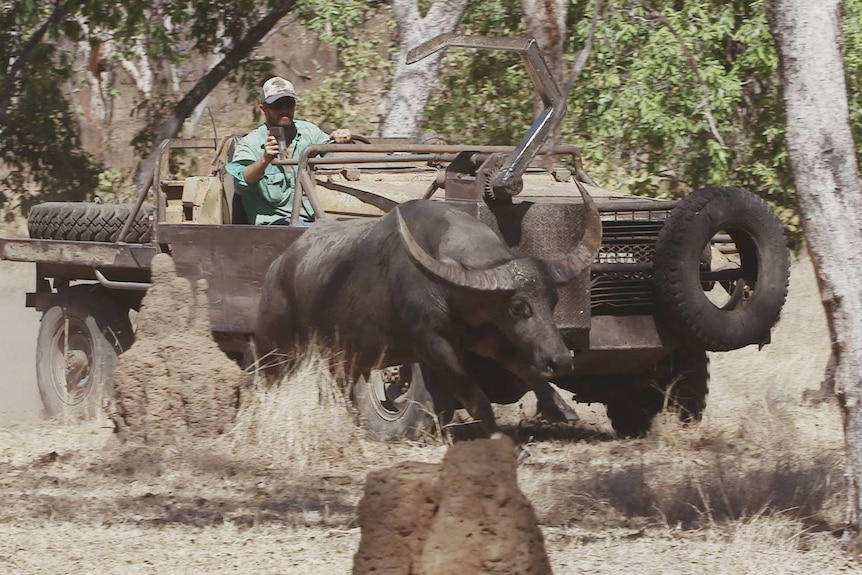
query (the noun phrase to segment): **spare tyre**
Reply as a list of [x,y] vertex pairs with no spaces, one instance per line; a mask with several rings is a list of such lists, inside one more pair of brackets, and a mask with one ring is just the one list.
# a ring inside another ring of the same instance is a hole
[[[118,239],[120,232],[133,211],[134,203],[57,202],[47,202],[32,207],[28,215],[28,233],[31,238],[74,241],[114,242]],[[152,216],[155,207],[151,204],[144,204],[138,212],[124,240],[129,243],[146,243],[151,242]]]
[[[777,216],[763,200],[748,191],[727,187],[708,187],[691,193],[672,212],[657,238],[654,273],[654,284],[659,320],[674,329],[683,331],[685,337],[693,337],[706,349],[712,351],[728,351],[749,345],[766,343],[786,299],[789,277],[789,254],[782,225]],[[728,239],[735,248],[720,271],[705,265],[703,255],[711,241],[718,234]],[[723,302],[714,295],[715,290],[723,290]]]

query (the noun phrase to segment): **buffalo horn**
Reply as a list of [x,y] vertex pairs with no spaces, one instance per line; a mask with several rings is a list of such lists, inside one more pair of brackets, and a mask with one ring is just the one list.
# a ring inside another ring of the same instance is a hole
[[576,179],[576,183],[583,199],[588,212],[585,230],[580,242],[574,250],[568,254],[547,261],[549,268],[554,279],[557,284],[564,284],[583,272],[593,261],[601,245],[602,231],[602,225],[597,207],[583,184]]
[[468,270],[458,265],[441,262],[426,252],[417,242],[403,219],[400,211],[397,207],[395,210],[401,239],[413,261],[432,275],[449,284],[464,288],[480,291],[515,291],[515,279],[507,264],[486,270]]

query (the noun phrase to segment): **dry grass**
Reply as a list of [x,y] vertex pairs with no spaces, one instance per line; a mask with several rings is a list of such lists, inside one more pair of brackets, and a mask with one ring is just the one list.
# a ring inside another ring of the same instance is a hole
[[[0,429],[0,573],[286,573],[327,575],[349,573],[359,536],[355,513],[367,471],[402,460],[441,461],[445,444],[383,444],[370,440],[356,424],[344,394],[329,370],[329,359],[312,353],[277,387],[250,389],[234,430],[221,439],[179,444],[168,449],[151,450],[117,445],[110,429],[94,424],[72,427],[52,423]],[[835,404],[809,405],[801,401],[802,390],[816,388],[825,364],[822,317],[810,303],[818,303],[812,277],[795,265],[790,307],[770,347],[713,355],[710,402],[701,426],[685,427],[671,417],[660,419],[648,438],[618,441],[608,434],[602,407],[577,405],[583,420],[574,431],[519,427],[515,416],[509,431],[528,443],[531,455],[519,469],[519,484],[538,512],[554,573],[724,574],[757,573],[859,573],[862,567],[845,553],[840,535],[844,526],[846,497],[841,421]]]
[[845,502],[842,452],[839,445],[832,444],[815,455],[806,442],[789,449],[781,437],[774,442],[748,442],[735,431],[712,428],[707,424],[700,427],[684,427],[670,417],[661,422],[648,438],[641,440],[552,445],[538,444],[532,447],[533,455],[522,468],[522,482],[544,523],[561,524],[572,522],[595,527],[610,524],[620,524],[639,528],[657,526],[672,529],[700,529],[767,516],[779,515],[818,529],[841,526]]
[[371,467],[389,464],[405,457],[436,460],[442,458],[444,445],[439,433],[429,435],[421,442],[407,442],[383,444],[374,440],[361,426],[350,399],[338,358],[328,351],[311,348],[294,362],[294,367],[276,384],[268,385],[261,379],[243,394],[242,406],[235,426],[224,439],[232,451],[245,457],[255,457],[272,465],[289,466],[297,471],[322,472],[335,470],[361,472]]
[[241,409],[235,426],[228,436],[231,446],[249,455],[254,454],[273,463],[286,464],[300,470],[363,458],[363,442],[359,441],[360,434],[349,406],[349,400],[332,371],[333,361],[331,356],[312,349],[299,358],[295,366],[277,384],[269,385],[262,381],[255,382],[244,394]]

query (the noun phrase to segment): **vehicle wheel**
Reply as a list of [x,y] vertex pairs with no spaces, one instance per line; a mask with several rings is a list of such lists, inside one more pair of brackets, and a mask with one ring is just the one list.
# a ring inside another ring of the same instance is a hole
[[700,422],[706,405],[708,390],[708,358],[705,350],[698,348],[679,348],[668,358],[659,362],[654,372],[637,376],[633,384],[619,391],[607,401],[607,413],[613,427],[620,437],[641,437],[648,432],[656,415],[666,408],[678,413],[680,420],[686,423]]
[[667,363],[670,372],[665,372],[663,379],[660,383],[667,399],[667,407],[677,412],[681,421],[685,423],[692,423],[701,421],[707,403],[709,376],[709,360],[705,350],[697,348],[680,348],[675,351]]
[[663,395],[657,390],[650,387],[646,377],[641,377],[630,386],[616,394],[608,401],[606,407],[607,415],[618,436],[625,438],[641,437],[647,434],[650,428],[654,417],[661,411],[663,403]]
[[[55,202],[48,202],[32,207],[28,215],[28,230],[30,238],[75,241],[90,241],[109,242],[116,241],[124,224],[131,214],[134,205],[129,203]],[[150,204],[144,204],[139,211],[125,239],[128,243],[147,243],[151,241],[151,222],[154,206]]]
[[368,430],[377,438],[384,441],[390,441],[402,439],[419,439],[436,434],[435,411],[434,401],[426,385],[421,366],[414,363],[372,371],[368,380],[363,376],[359,376],[353,386],[353,396],[354,402]]
[[62,416],[74,419],[89,419],[94,417],[110,397],[113,374],[117,364],[118,355],[130,347],[134,338],[127,311],[113,301],[109,293],[99,286],[74,286],[58,294],[53,305],[43,314],[39,330],[36,355],[37,382],[46,414],[50,417]]
[[[654,285],[661,318],[671,326],[679,327],[710,351],[729,351],[754,343],[768,343],[771,328],[777,320],[786,298],[789,276],[789,251],[786,245],[783,227],[776,215],[762,199],[742,189],[723,187],[710,187],[692,192],[672,212],[657,238],[654,274]],[[712,238],[721,232],[730,237],[738,253],[724,270],[701,274],[702,254]],[[723,301],[712,300],[705,291],[712,281],[717,281],[727,293]]]

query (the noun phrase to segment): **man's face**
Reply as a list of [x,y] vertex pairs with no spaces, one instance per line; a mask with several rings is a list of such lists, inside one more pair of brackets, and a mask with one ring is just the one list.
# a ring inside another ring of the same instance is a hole
[[271,126],[289,127],[292,125],[296,106],[296,100],[290,97],[283,97],[270,104],[261,103],[261,108],[266,116],[266,125]]

